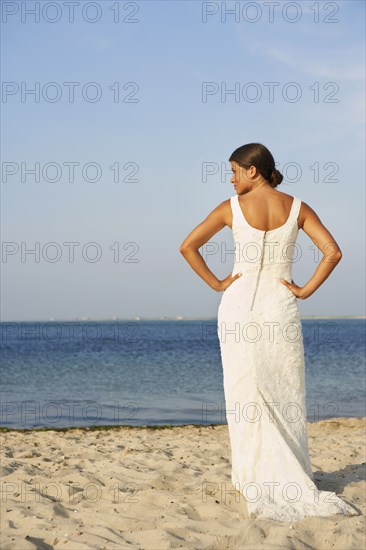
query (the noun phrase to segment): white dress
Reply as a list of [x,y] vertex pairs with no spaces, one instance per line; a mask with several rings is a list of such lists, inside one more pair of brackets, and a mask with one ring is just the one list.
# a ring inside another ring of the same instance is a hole
[[232,274],[243,272],[223,293],[218,310],[218,332],[222,362],[226,413],[230,439],[232,460],[231,483],[244,496],[250,516],[263,516],[282,521],[295,521],[307,516],[329,516],[334,514],[359,515],[357,511],[331,491],[319,491],[315,485],[309,456],[306,421],[304,358],[302,327],[296,296],[280,282],[280,278],[292,282],[292,264],[302,256],[296,244],[298,229],[297,220],[301,203],[300,198],[294,197],[288,219],[282,226],[268,231],[256,229],[246,221],[237,194],[230,198],[233,218],[232,230],[236,248],[236,257]]

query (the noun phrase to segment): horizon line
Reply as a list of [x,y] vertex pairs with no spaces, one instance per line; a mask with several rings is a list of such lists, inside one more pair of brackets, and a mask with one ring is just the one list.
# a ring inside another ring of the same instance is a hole
[[[183,316],[177,315],[179,316],[170,316],[148,317],[141,316],[129,317],[120,317],[116,316],[105,318],[97,318],[85,316],[70,318],[63,318],[57,319],[53,317],[48,319],[8,320],[0,320],[0,324],[6,323],[39,322],[75,322],[79,321],[84,322],[99,322],[128,321],[167,321],[202,320],[213,320],[217,321],[217,317],[199,317]],[[366,319],[366,315],[305,315],[300,317],[300,319]]]

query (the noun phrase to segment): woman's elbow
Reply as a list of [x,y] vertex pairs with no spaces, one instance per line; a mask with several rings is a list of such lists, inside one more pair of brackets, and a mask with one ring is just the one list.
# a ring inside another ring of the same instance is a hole
[[196,246],[191,243],[183,243],[180,247],[180,253],[184,256],[185,256],[192,251],[196,251],[197,250]]
[[337,263],[341,261],[343,254],[342,256],[342,251],[339,249],[333,253],[332,256],[333,261],[337,262]]
[[184,244],[184,242],[180,247],[180,249],[179,250],[182,255],[184,255],[188,249],[189,248],[188,244]]

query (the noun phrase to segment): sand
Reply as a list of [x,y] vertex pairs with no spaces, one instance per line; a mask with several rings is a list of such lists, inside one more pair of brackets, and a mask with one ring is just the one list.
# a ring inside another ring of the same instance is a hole
[[164,549],[173,548],[196,549],[308,549],[359,550],[365,546],[365,418],[338,418],[308,424],[309,444],[313,469],[319,489],[333,490],[360,511],[360,516],[309,517],[294,523],[284,523],[265,518],[248,518],[244,499],[238,492],[224,495],[220,489],[222,482],[230,489],[230,445],[227,425],[168,427],[162,428],[114,427],[102,430],[82,429],[35,431],[9,431],[1,433],[1,475],[2,479],[1,550],[68,548],[73,550],[90,549]]

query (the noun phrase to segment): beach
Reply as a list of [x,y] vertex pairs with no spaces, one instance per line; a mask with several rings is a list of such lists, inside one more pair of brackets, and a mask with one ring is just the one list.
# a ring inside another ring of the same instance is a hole
[[174,548],[197,549],[327,549],[346,550],[363,548],[365,543],[365,418],[349,418],[335,418],[307,423],[312,467],[318,488],[333,491],[360,512],[359,516],[308,517],[295,523],[284,523],[265,518],[248,518],[244,498],[230,483],[230,443],[227,425],[156,427],[69,428],[62,430],[1,430],[1,473],[2,479],[1,550],[66,548],[75,549],[163,549]]

